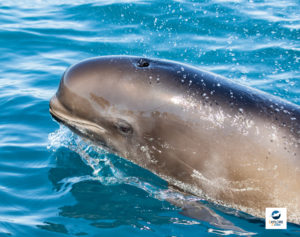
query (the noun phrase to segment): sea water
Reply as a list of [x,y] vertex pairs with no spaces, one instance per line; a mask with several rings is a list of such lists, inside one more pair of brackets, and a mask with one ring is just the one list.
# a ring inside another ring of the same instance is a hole
[[[147,0],[125,1],[117,0],[104,1],[82,0],[2,0],[0,4],[0,168],[0,236],[211,236],[239,234],[233,230],[216,228],[213,224],[182,215],[180,208],[165,200],[172,198],[190,198],[168,190],[167,183],[153,174],[123,159],[91,145],[54,121],[48,112],[49,100],[56,91],[62,74],[68,66],[86,58],[105,55],[135,55],[173,60],[193,65],[222,75],[240,83],[262,90],[300,105],[300,4],[298,0],[225,0],[201,1],[183,0],[171,1]],[[203,204],[245,231],[245,235],[276,236],[300,236],[300,226],[288,224],[288,229],[280,231],[265,230],[264,220],[237,211],[200,200]]]

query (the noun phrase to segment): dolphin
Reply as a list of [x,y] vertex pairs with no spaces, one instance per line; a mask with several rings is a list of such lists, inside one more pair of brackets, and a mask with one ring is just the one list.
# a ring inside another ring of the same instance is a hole
[[58,121],[64,124],[76,133],[122,157],[158,175],[174,187],[214,203],[234,208],[261,218],[265,218],[265,207],[287,207],[288,221],[300,225],[300,107],[283,99],[232,81],[221,76],[184,64],[171,61],[132,56],[104,56],[85,60],[67,68],[61,80],[58,90],[50,102],[50,113]]

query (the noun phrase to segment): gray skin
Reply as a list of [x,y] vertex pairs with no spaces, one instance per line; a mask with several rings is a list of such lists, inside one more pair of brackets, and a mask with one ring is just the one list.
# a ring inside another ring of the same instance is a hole
[[153,172],[180,189],[219,204],[226,205],[259,217],[264,217],[265,207],[287,207],[288,221],[300,225],[300,107],[276,97],[246,86],[238,84],[220,76],[200,70],[194,67],[170,61],[124,56],[111,56],[88,59],[67,69],[60,83],[59,89],[50,101],[50,112],[55,119],[63,123],[76,133]]

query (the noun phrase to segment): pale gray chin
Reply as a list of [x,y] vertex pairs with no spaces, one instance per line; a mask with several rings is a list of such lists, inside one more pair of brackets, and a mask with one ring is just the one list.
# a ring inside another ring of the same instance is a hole
[[72,131],[83,138],[84,139],[86,139],[91,142],[95,145],[110,153],[115,153],[113,154],[119,155],[119,152],[113,147],[107,144],[107,143],[103,137],[103,136],[96,133],[84,127],[80,124],[81,125],[66,123],[67,122],[63,123]]
[[97,125],[86,120],[80,119],[75,118],[65,114],[58,113],[50,109],[50,112],[52,116],[55,120],[69,128],[70,130],[80,136],[84,139],[86,139],[94,144],[107,151],[108,152],[113,153],[119,155],[119,152],[113,147],[108,145],[103,137],[104,137],[104,135],[100,135],[98,134],[103,134],[105,133],[105,129],[104,129],[98,125]]

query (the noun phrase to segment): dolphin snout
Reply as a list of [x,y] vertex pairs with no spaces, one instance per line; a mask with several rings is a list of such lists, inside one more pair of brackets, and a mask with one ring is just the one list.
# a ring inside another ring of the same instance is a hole
[[56,111],[59,106],[60,103],[59,102],[55,94],[53,97],[52,95],[52,97],[49,104],[49,110],[51,114],[55,111]]
[[64,115],[68,114],[68,112],[65,108],[61,103],[55,94],[51,99],[49,105],[49,111],[53,118],[59,121],[61,121],[61,119],[58,119]]
[[50,113],[52,109],[53,111],[55,100],[57,99],[55,94],[54,96],[52,96],[51,100],[50,98],[49,109]]

